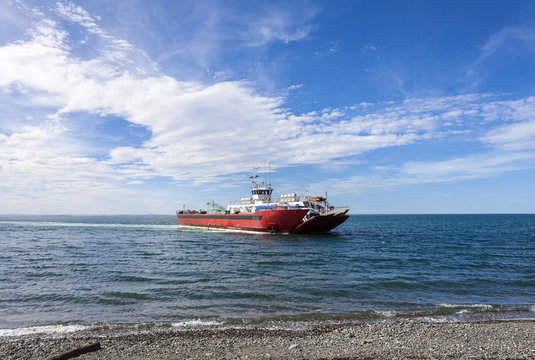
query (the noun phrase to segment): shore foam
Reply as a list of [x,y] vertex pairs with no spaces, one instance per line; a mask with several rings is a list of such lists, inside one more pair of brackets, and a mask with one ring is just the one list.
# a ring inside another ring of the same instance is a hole
[[213,321],[194,319],[196,320],[191,320],[171,323],[171,326],[177,328],[188,328],[201,327],[205,327],[218,326],[223,324],[223,322]]
[[91,326],[81,325],[75,324],[73,325],[52,325],[38,326],[24,327],[12,329],[0,329],[0,337],[14,337],[27,335],[46,334],[59,334],[70,333],[80,331],[87,330],[91,328]]

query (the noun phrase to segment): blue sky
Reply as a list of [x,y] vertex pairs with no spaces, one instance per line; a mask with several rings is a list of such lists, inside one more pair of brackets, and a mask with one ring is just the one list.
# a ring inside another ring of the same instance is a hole
[[327,190],[332,204],[350,206],[353,213],[535,213],[535,3],[524,1],[156,1],[0,1],[0,213],[95,214],[171,214],[183,204],[196,209],[213,200],[225,204],[247,194],[252,166],[271,166],[271,179],[276,193],[322,194]]

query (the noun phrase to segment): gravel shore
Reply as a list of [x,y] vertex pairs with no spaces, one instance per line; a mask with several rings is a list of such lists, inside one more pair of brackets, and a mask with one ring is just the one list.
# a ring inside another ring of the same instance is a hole
[[78,356],[79,360],[102,359],[255,359],[465,359],[535,359],[535,321],[507,321],[452,323],[432,323],[412,321],[375,322],[340,325],[319,325],[306,330],[233,329],[179,331],[171,329],[126,335],[114,335],[112,331],[103,331],[95,333],[77,332],[61,338],[34,335],[30,336],[0,338],[0,359],[47,359],[78,347],[97,341],[102,345],[100,350]]

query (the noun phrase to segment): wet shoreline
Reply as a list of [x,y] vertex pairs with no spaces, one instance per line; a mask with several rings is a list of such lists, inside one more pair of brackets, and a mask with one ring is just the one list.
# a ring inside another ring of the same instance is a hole
[[113,328],[88,329],[54,336],[38,334],[0,338],[0,359],[45,359],[94,342],[101,343],[101,350],[81,355],[79,359],[223,359],[335,359],[344,358],[355,359],[370,358],[374,359],[393,358],[444,359],[448,358],[535,359],[535,320],[515,320],[510,321],[458,322],[434,323],[415,321],[369,322],[346,324],[318,324],[302,330],[293,330],[258,328],[228,328],[178,329],[174,328],[144,329],[136,333],[120,334]]

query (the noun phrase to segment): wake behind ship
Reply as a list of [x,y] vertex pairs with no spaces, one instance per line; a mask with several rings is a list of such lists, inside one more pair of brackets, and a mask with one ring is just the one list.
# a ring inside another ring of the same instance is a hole
[[348,217],[348,208],[334,208],[328,204],[326,197],[307,197],[299,198],[295,193],[282,195],[278,201],[272,201],[271,197],[273,190],[270,185],[263,183],[259,184],[257,180],[258,174],[251,176],[253,185],[251,189],[251,197],[242,198],[239,202],[230,203],[226,209],[212,201],[212,209],[204,211],[188,210],[176,211],[178,225],[184,229],[219,230],[241,232],[266,233],[315,233],[328,232],[343,223]]

